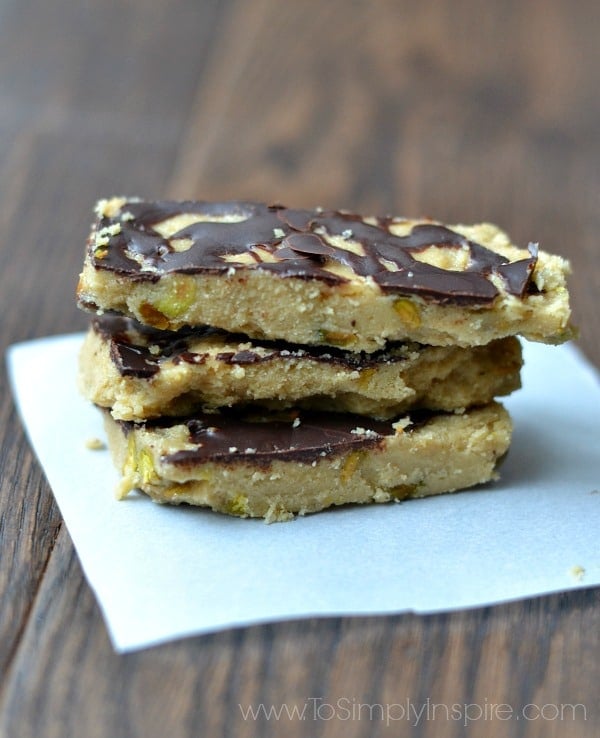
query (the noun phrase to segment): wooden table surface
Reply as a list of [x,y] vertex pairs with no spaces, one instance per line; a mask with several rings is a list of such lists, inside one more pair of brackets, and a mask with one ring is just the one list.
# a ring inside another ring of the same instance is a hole
[[[2,349],[16,340],[83,329],[87,320],[74,306],[74,291],[93,203],[100,196],[127,193],[150,197],[247,198],[435,217],[450,222],[488,220],[503,225],[520,244],[532,240],[573,260],[573,306],[585,353],[600,365],[600,330],[598,318],[600,203],[599,3],[594,0],[468,0],[421,2],[414,0],[0,0],[0,317]],[[8,738],[92,738],[224,736],[599,736],[600,598],[598,589],[586,589],[465,612],[427,616],[314,619],[242,628],[191,639],[124,656],[116,656],[46,481],[23,436],[2,369],[0,397],[0,736]],[[547,710],[531,719],[458,720],[441,714],[387,724],[378,714],[312,713],[317,705],[424,705],[507,704],[517,714],[528,703]],[[306,719],[245,720],[238,705],[307,705]],[[585,705],[574,717],[560,705]]]

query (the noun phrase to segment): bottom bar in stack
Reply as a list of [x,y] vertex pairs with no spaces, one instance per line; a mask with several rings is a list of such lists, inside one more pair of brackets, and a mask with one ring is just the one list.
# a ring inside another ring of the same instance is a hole
[[394,421],[377,421],[362,416],[293,410],[277,412],[234,409],[179,418],[164,418],[139,423],[115,420],[105,411],[107,433],[114,460],[123,477],[119,491],[121,497],[136,487],[161,503],[202,505],[230,515],[265,518],[267,522],[287,520],[297,514],[315,512],[337,504],[383,502],[426,496],[463,489],[495,478],[498,463],[508,450],[512,429],[509,415],[500,404],[493,402],[481,407],[455,412],[416,411]]

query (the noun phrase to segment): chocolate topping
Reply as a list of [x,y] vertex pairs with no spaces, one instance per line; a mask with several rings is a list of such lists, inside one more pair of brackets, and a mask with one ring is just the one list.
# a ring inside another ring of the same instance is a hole
[[111,359],[121,375],[149,379],[159,372],[161,362],[170,359],[176,362],[184,362],[192,364],[203,364],[209,356],[207,352],[192,351],[190,347],[199,340],[211,338],[223,342],[223,350],[214,356],[217,360],[229,365],[248,365],[268,362],[276,359],[287,360],[300,359],[337,364],[353,370],[363,369],[378,364],[404,361],[411,351],[418,350],[418,344],[390,343],[387,348],[370,354],[349,351],[327,346],[302,346],[281,341],[253,340],[252,345],[257,349],[247,348],[232,350],[235,344],[246,344],[251,340],[245,335],[231,334],[209,327],[196,329],[186,328],[171,332],[158,330],[144,325],[132,319],[116,314],[107,313],[92,320],[93,329],[110,343]]
[[[187,352],[188,342],[191,336],[198,338],[221,334],[219,330],[210,328],[191,329],[185,328],[175,332],[160,331],[118,314],[107,313],[92,319],[92,328],[110,343],[110,357],[121,375],[148,379],[158,373],[161,360],[172,357],[178,357],[191,363],[201,363],[204,358],[200,355]],[[149,350],[152,345],[153,351]]]
[[[507,286],[507,291],[512,294],[523,297],[528,288],[530,291],[533,284],[529,281],[538,256],[538,244],[529,243],[528,247],[530,258],[511,263],[501,264],[496,268],[496,272],[502,276]],[[524,284],[523,276],[524,270],[528,276],[528,280]]]
[[[267,468],[275,460],[311,463],[323,457],[343,454],[350,451],[373,448],[383,444],[385,437],[396,433],[391,421],[377,421],[350,414],[300,413],[294,410],[287,414],[267,415],[253,414],[233,410],[217,414],[198,414],[191,418],[179,420],[165,419],[147,422],[144,426],[150,429],[174,423],[186,424],[189,434],[189,440],[195,447],[163,456],[164,462],[182,466],[209,462],[226,463],[247,463]],[[402,432],[409,432],[418,426],[426,423],[433,414],[422,410]],[[135,426],[131,423],[121,423],[126,432]]]
[[158,362],[155,361],[146,349],[133,346],[123,342],[112,339],[110,346],[110,355],[113,362],[122,376],[132,376],[140,378],[148,379],[155,375],[159,370]]
[[[341,284],[349,280],[323,268],[327,263],[336,262],[346,265],[357,275],[372,278],[385,292],[417,295],[432,302],[479,305],[490,304],[499,293],[489,276],[494,274],[502,278],[508,293],[521,297],[527,292],[538,251],[530,246],[530,257],[512,263],[505,257],[441,225],[426,223],[414,226],[407,236],[395,236],[390,230],[393,218],[378,218],[367,224],[359,215],[337,211],[297,210],[251,202],[147,202],[129,201],[121,209],[128,216],[102,217],[96,225],[98,231],[119,224],[120,232],[110,236],[108,247],[94,250],[93,238],[90,245],[91,257],[95,268],[117,272],[135,280],[156,281],[166,273],[225,273],[232,268],[238,270],[257,269],[273,272],[285,278],[315,279],[331,284]],[[445,269],[419,261],[416,255],[432,246],[450,249],[466,249],[470,255],[464,271]],[[166,239],[154,228],[167,219],[183,214],[196,214],[205,218],[222,218],[228,221],[200,221],[184,227]],[[345,238],[359,245],[361,253],[330,244],[325,236]],[[185,239],[192,242],[186,250],[175,250],[170,241]],[[252,264],[236,262],[236,256],[251,254]],[[260,249],[270,252],[274,260],[261,260]]]

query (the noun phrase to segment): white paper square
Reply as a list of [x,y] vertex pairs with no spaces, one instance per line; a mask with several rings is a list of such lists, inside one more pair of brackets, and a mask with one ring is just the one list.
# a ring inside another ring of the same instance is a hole
[[524,389],[505,400],[515,422],[514,440],[499,483],[475,490],[398,504],[342,508],[270,526],[259,520],[242,520],[188,507],[160,506],[135,493],[120,503],[113,497],[117,476],[107,452],[86,449],[86,438],[104,436],[99,412],[80,397],[76,389],[77,355],[83,337],[79,334],[41,339],[12,346],[7,357],[15,397],[28,435],[53,490],[89,582],[98,599],[116,650],[123,652],[190,635],[259,622],[310,616],[396,613],[407,611],[426,613],[483,605],[600,583],[600,387],[597,373],[573,346],[552,347],[529,344],[525,345]]

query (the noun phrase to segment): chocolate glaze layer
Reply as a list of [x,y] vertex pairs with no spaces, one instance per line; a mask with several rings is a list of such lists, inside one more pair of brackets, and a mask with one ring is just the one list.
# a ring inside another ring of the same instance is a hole
[[[371,449],[382,445],[386,436],[396,434],[391,422],[377,421],[350,414],[295,412],[264,415],[232,410],[217,414],[198,414],[191,418],[178,420],[165,418],[146,422],[145,427],[150,429],[171,424],[182,424],[188,427],[189,441],[196,447],[165,455],[162,462],[182,466],[214,462],[222,464],[248,463],[266,468],[274,461],[286,461],[311,463],[325,457],[345,454],[350,451]],[[412,423],[402,432],[408,432],[425,423],[435,414],[425,411],[410,415]],[[126,434],[134,427],[133,423],[121,422]]]
[[[92,320],[93,329],[110,343],[110,353],[113,363],[121,375],[145,379],[149,379],[160,371],[160,364],[166,360],[196,364],[204,364],[209,354],[190,350],[192,342],[206,338],[223,339],[230,344],[247,344],[250,340],[245,335],[227,333],[210,327],[196,329],[184,328],[174,332],[158,330],[144,325],[132,319],[116,314],[107,313]],[[228,365],[248,365],[272,361],[276,359],[287,360],[300,359],[340,365],[352,370],[364,369],[379,364],[404,361],[411,351],[418,350],[418,344],[391,343],[387,348],[370,354],[346,351],[338,348],[323,346],[301,346],[280,341],[252,340],[253,346],[268,350],[266,354],[252,349],[224,350],[215,355],[218,360]],[[149,346],[155,347],[151,353]]]
[[[527,292],[537,257],[537,246],[529,245],[530,257],[514,262],[441,225],[425,223],[414,226],[410,234],[398,237],[390,232],[391,218],[378,218],[367,224],[359,215],[338,211],[288,209],[282,206],[240,201],[212,203],[191,201],[177,202],[170,201],[148,202],[129,201],[123,206],[120,216],[100,218],[95,227],[100,230],[119,223],[121,231],[110,237],[108,246],[95,250],[93,238],[89,244],[91,262],[96,269],[111,271],[137,281],[156,281],[167,273],[201,273],[224,274],[233,267],[237,270],[259,269],[277,274],[282,277],[319,280],[329,284],[341,284],[349,280],[322,269],[326,262],[334,261],[348,266],[358,275],[371,278],[386,292],[419,296],[432,302],[476,305],[488,305],[499,293],[489,276],[495,274],[502,278],[509,293],[521,297]],[[162,222],[180,214],[196,214],[207,218],[237,217],[236,222],[198,222],[183,228],[169,239],[190,239],[191,247],[179,252],[154,228]],[[448,270],[419,261],[415,255],[431,246],[469,250],[469,263],[464,271]],[[332,245],[324,238],[325,234],[361,244],[363,255]],[[235,255],[250,254],[254,262],[250,264],[235,263]],[[261,261],[257,246],[271,253],[276,261]],[[392,271],[385,267],[382,260],[392,266]]]
[[[91,320],[92,328],[110,344],[110,355],[114,365],[122,376],[126,376],[149,379],[159,372],[161,361],[176,357],[191,363],[202,363],[206,357],[199,354],[190,354],[187,350],[190,337],[200,338],[221,333],[218,329],[206,328],[193,329],[185,328],[175,332],[161,331],[115,313],[106,313]],[[151,353],[149,346],[156,347],[157,353]]]

